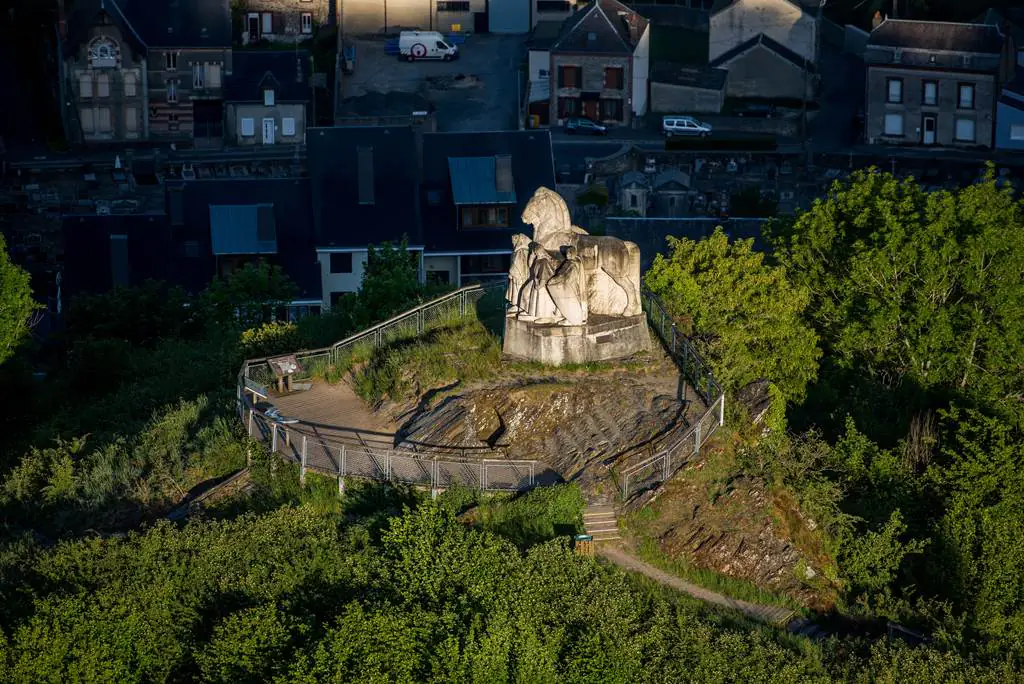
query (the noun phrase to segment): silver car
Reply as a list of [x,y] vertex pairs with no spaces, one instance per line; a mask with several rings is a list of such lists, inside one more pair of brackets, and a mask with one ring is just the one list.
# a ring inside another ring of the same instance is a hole
[[708,124],[700,121],[691,116],[668,116],[663,117],[662,128],[663,133],[668,137],[682,136],[707,137],[711,135],[712,131],[712,127]]

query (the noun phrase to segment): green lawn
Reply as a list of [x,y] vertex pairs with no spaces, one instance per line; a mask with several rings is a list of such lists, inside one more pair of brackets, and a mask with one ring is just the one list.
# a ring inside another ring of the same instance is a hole
[[656,25],[651,27],[651,58],[652,62],[666,61],[675,62],[692,66],[705,66],[708,61],[708,49],[709,33],[681,27],[660,26]]

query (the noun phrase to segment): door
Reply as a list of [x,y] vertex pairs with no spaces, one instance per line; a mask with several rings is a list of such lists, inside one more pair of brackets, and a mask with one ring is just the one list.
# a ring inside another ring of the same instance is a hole
[[923,133],[922,142],[926,145],[933,145],[936,141],[936,117],[933,115],[925,115],[923,118],[922,129]]
[[259,14],[253,13],[248,14],[248,29],[249,41],[256,41],[260,38],[260,34],[259,30],[260,26],[260,19]]
[[598,102],[593,100],[583,101],[583,113],[586,118],[596,121],[598,116]]
[[272,118],[263,118],[263,144],[274,144],[275,136],[275,120]]
[[489,29],[488,13],[486,12],[474,12],[474,33],[487,33]]

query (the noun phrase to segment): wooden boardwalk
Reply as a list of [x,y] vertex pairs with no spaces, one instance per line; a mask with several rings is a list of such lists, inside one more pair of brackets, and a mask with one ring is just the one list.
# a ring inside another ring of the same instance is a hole
[[390,419],[371,410],[361,398],[357,396],[346,382],[331,384],[315,381],[309,390],[295,392],[270,399],[283,415],[299,419],[302,424],[302,431],[331,443],[378,448],[393,448],[396,426]]

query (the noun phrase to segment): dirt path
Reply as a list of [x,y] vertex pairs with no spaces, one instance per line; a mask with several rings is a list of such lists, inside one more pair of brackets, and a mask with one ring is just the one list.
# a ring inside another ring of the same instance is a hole
[[787,626],[797,614],[792,609],[781,606],[756,604],[731,598],[683,580],[667,573],[629,554],[621,548],[609,545],[602,545],[598,550],[598,554],[625,570],[639,573],[663,585],[683,592],[702,601],[737,611],[752,619],[778,626]]

